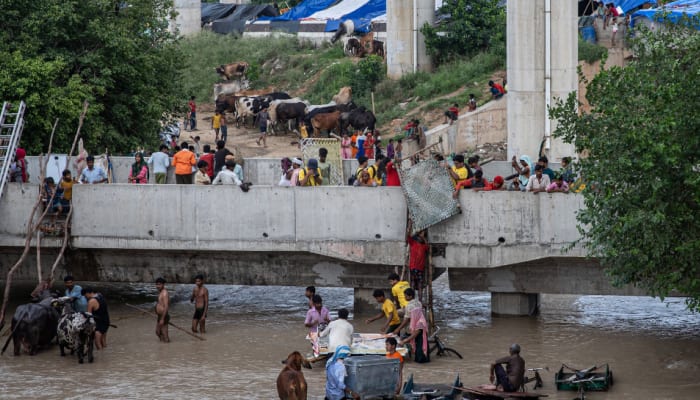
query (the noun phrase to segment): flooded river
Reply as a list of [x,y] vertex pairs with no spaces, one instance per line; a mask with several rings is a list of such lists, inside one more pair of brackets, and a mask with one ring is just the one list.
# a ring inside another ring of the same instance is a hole
[[[155,318],[144,316],[124,306],[126,302],[147,307],[154,305],[155,289],[152,285],[101,286],[108,299],[113,322],[119,328],[109,330],[107,350],[96,351],[95,363],[79,365],[75,357],[60,358],[57,345],[34,356],[13,357],[11,348],[0,359],[0,399],[276,399],[275,381],[283,360],[293,349],[309,354],[311,346],[303,339],[306,331],[303,325],[306,303],[301,287],[210,286],[211,300],[206,341],[199,341],[170,327],[171,344],[159,343],[155,333]],[[489,293],[450,292],[443,276],[436,284],[436,319],[446,343],[461,352],[464,360],[434,357],[430,364],[406,363],[405,376],[413,373],[417,382],[450,383],[458,373],[466,386],[487,383],[489,362],[506,354],[510,343],[519,342],[527,367],[550,367],[550,372],[544,372],[545,386],[542,390],[551,399],[574,399],[575,392],[556,392],[552,375],[563,363],[580,369],[609,362],[616,382],[609,393],[589,393],[585,398],[594,400],[631,399],[700,399],[700,316],[686,312],[682,299],[671,299],[665,302],[643,297],[577,296],[543,296],[542,313],[538,318],[491,318]],[[192,285],[170,287],[173,304],[171,321],[189,330],[193,309],[188,300]],[[319,288],[318,292],[334,315],[338,308],[352,306],[352,289]],[[323,399],[325,379],[323,365],[304,371],[311,399]],[[375,332],[382,324],[365,325],[363,316],[350,316],[356,332]]]

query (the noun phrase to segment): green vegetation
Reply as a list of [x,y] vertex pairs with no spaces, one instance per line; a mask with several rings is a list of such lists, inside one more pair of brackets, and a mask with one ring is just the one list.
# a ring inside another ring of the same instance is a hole
[[[469,59],[457,58],[441,65],[432,73],[407,74],[399,80],[394,81],[385,77],[385,66],[381,57],[371,56],[357,61],[345,56],[341,44],[316,48],[308,43],[299,43],[296,37],[282,37],[257,39],[205,32],[180,42],[181,50],[184,54],[182,68],[186,78],[182,85],[187,93],[193,94],[203,101],[212,101],[212,84],[220,79],[213,69],[220,64],[241,60],[251,63],[251,70],[248,74],[253,88],[264,88],[271,87],[297,95],[315,104],[327,103],[344,86],[352,86],[355,103],[371,108],[371,94],[374,90],[375,108],[378,120],[382,124],[403,116],[408,108],[415,107],[417,101],[424,101],[451,93],[462,87],[472,87],[477,99],[493,71],[505,68],[505,58],[498,49],[478,54]],[[469,92],[435,102],[426,109],[443,109],[448,104],[457,102],[466,104]]]
[[442,15],[450,15],[447,19],[435,26],[425,24],[421,31],[425,36],[427,49],[437,63],[441,64],[458,58],[474,56],[480,52],[497,49],[505,57],[506,16],[504,7],[499,5],[500,0],[455,0],[444,3],[440,10]]
[[636,31],[632,46],[635,57],[625,68],[614,67],[602,70],[588,85],[586,97],[591,107],[591,114],[579,114],[574,92],[565,102],[559,101],[552,111],[552,116],[560,121],[554,134],[575,145],[577,153],[585,152],[588,156],[580,160],[577,167],[589,187],[584,192],[586,209],[579,211],[578,218],[585,245],[591,256],[599,258],[615,284],[635,284],[662,298],[676,291],[690,296],[687,303],[690,309],[700,312],[700,182],[698,171],[700,163],[700,120],[693,110],[700,106],[700,94],[694,88],[700,86],[700,35],[696,20],[685,26],[667,23],[669,29],[651,32],[642,28]]
[[174,110],[183,104],[184,95],[179,90],[180,77],[175,64],[180,58],[168,29],[169,12],[172,8],[172,0],[147,0],[130,3],[128,7],[122,7],[120,2],[103,0],[89,1],[67,0],[59,2],[48,0],[3,2],[0,31],[0,98],[11,102],[26,101],[28,107],[22,145],[34,154],[47,150],[51,127],[57,117],[59,121],[54,142],[54,151],[67,152],[70,148],[84,100],[89,101],[90,106],[82,133],[86,148],[92,151],[102,151],[106,146],[113,150],[125,151],[139,145],[148,145],[157,142],[156,134],[164,111]]
[[591,64],[602,59],[607,56],[608,51],[606,47],[597,45],[584,40],[579,37],[578,44],[578,61],[585,61]]

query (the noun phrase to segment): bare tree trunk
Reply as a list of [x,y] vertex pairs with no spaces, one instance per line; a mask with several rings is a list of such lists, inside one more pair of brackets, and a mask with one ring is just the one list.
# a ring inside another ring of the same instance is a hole
[[[12,266],[8,272],[6,280],[2,306],[0,309],[0,331],[4,327],[6,310],[8,304],[13,275],[22,264],[26,258],[31,246],[31,239],[45,217],[50,207],[45,209],[39,218],[37,223],[34,223],[34,217],[42,202],[43,182],[45,175],[46,165],[48,162],[48,157],[45,163],[41,163],[40,183],[41,187],[37,200],[30,215],[27,225],[27,230],[24,249],[22,254],[16,263]],[[79,121],[79,125],[75,135],[70,155],[74,151],[83,122],[86,115],[89,103],[86,100]],[[48,154],[51,152],[53,139],[58,122],[58,118],[54,123],[50,138]],[[42,284],[41,276],[42,278],[40,263],[36,269],[40,273],[39,278],[39,284]],[[62,256],[66,241],[64,232],[64,246],[58,256]],[[48,202],[52,204],[55,194],[55,190]]]
[[68,243],[69,237],[69,223],[71,219],[73,211],[72,205],[66,218],[66,222],[64,226],[64,233],[62,246],[52,266],[48,277],[46,280],[50,288],[53,283],[55,271],[63,256]]

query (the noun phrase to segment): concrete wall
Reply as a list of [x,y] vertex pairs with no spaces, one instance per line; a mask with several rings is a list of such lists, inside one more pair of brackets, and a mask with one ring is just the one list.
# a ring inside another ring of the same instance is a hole
[[[308,252],[357,262],[402,265],[406,207],[400,188],[387,188],[383,190],[360,190],[350,187],[306,188],[256,187],[246,194],[234,186],[199,187],[192,185],[80,185],[74,189],[73,247],[90,248],[214,251],[285,251]],[[382,205],[383,212],[367,215],[368,205]],[[366,223],[348,223],[358,218],[367,218]],[[351,192],[353,201],[347,200]]]
[[180,35],[185,36],[195,34],[201,31],[201,0],[174,0],[174,7],[178,14],[175,20],[171,22],[171,30],[177,29]]
[[[556,97],[563,98],[577,89],[577,77],[576,73],[578,42],[576,0],[535,0],[526,2],[515,0],[509,0],[507,4],[507,71],[509,92],[507,96],[508,108],[508,158],[522,154],[536,154],[545,136],[545,119],[549,118],[547,114],[547,105]],[[562,157],[574,155],[573,147],[552,138],[548,155],[551,160],[560,161]],[[550,46],[550,71],[546,70],[545,60],[547,55],[545,22],[548,18],[551,23]],[[548,99],[545,94],[546,78],[551,78],[551,94]],[[545,13],[546,3],[551,3],[551,13]],[[555,130],[555,125],[551,120],[551,132]]]

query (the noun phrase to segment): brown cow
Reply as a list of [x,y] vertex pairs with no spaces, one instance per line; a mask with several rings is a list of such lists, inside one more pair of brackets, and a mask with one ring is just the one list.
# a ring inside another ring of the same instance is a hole
[[372,40],[370,44],[369,54],[373,54],[378,56],[384,58],[385,53],[384,50],[384,43],[380,41],[376,40]]
[[302,366],[309,369],[312,367],[309,363],[298,351],[291,352],[284,362],[285,366],[279,374],[276,381],[278,393],[280,400],[307,400],[307,385],[303,374],[301,370]]
[[215,69],[217,73],[227,80],[231,80],[232,77],[243,76],[247,71],[250,65],[246,62],[242,61],[241,62],[237,62],[221,65]]
[[345,104],[349,103],[352,99],[352,89],[350,86],[346,86],[341,88],[338,94],[333,96],[332,99],[336,104]]
[[316,114],[311,120],[311,124],[313,128],[313,136],[316,137],[320,136],[321,131],[335,131],[339,129],[340,111],[333,111],[335,112]]

